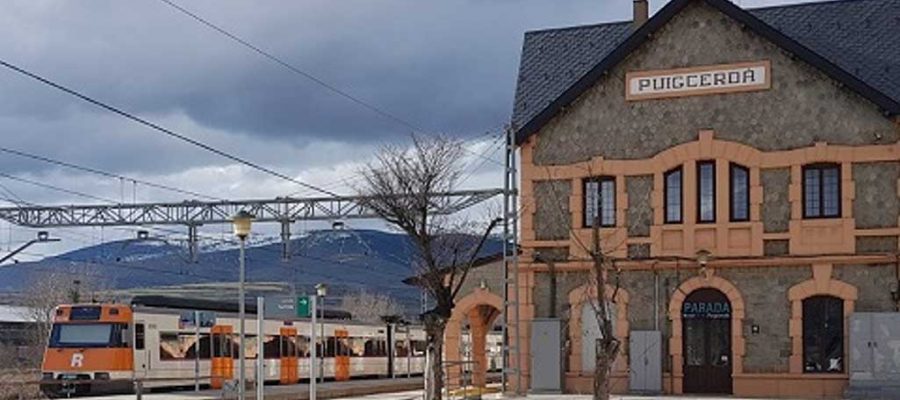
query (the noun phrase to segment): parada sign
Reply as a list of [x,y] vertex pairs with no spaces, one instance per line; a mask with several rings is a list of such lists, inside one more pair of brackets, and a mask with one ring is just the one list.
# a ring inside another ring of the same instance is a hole
[[626,100],[631,101],[666,98],[764,90],[771,89],[771,66],[768,60],[755,62],[715,65],[698,67],[664,70],[630,72],[626,73]]

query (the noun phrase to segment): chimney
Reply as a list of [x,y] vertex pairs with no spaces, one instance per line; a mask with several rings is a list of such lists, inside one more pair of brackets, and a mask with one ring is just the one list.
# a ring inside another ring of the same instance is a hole
[[640,28],[647,21],[649,17],[649,9],[648,0],[633,0],[633,29],[636,30]]

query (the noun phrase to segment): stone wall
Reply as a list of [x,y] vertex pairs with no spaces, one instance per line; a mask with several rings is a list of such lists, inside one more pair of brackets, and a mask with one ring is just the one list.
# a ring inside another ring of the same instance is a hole
[[784,232],[788,231],[789,224],[791,217],[791,205],[789,201],[789,186],[791,182],[791,177],[790,170],[786,168],[780,169],[770,169],[762,170],[760,174],[761,181],[763,188],[763,201],[761,209],[761,216],[765,232]]
[[[882,116],[876,106],[831,79],[817,69],[800,61],[767,40],[741,27],[739,23],[700,2],[695,2],[678,14],[624,61],[540,130],[533,161],[538,165],[569,164],[600,156],[610,159],[634,159],[647,158],[675,145],[694,140],[699,129],[714,129],[718,138],[739,142],[764,150],[780,150],[808,146],[820,141],[836,144],[854,145],[897,142],[898,130],[890,120]],[[731,63],[769,59],[772,64],[773,87],[766,91],[629,102],[624,101],[625,72]]]
[[650,197],[653,189],[653,176],[649,175],[645,176],[632,176],[626,177],[626,192],[628,195],[628,206],[626,216],[626,222],[629,236],[649,236],[650,232],[650,227],[653,222],[653,211],[651,205]]
[[482,280],[486,285],[488,290],[502,297],[503,293],[503,264],[501,260],[488,264],[476,267],[470,270],[456,300],[458,300],[471,293],[476,288],[480,287]]
[[885,264],[883,265],[853,265],[835,266],[833,273],[834,278],[852,285],[858,289],[858,297],[855,307],[855,312],[878,312],[895,311],[895,306],[890,293],[897,280],[895,273],[895,265]]
[[852,169],[856,192],[853,205],[853,212],[857,228],[877,228],[897,226],[898,218],[900,214],[900,199],[898,195],[897,181],[900,176],[900,163],[894,162],[879,162],[875,163],[862,163],[854,164]]
[[534,224],[535,237],[539,240],[562,240],[570,238],[571,218],[569,202],[572,190],[570,181],[562,180],[534,182],[534,201],[535,205]]
[[[812,278],[811,268],[807,266],[793,266],[791,267],[734,268],[718,270],[717,275],[732,281],[741,292],[745,305],[744,333],[746,344],[746,353],[744,357],[744,372],[750,373],[785,372],[789,370],[788,360],[791,353],[791,341],[788,328],[792,313],[791,304],[787,296],[788,288]],[[752,333],[752,325],[759,325],[759,333]]]

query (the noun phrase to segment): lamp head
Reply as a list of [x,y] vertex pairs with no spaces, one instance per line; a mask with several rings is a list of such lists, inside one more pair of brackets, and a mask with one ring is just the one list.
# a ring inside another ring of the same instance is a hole
[[327,285],[323,283],[318,283],[320,284],[315,285],[316,292],[319,297],[325,297],[327,294]]
[[251,230],[251,226],[254,216],[245,210],[241,210],[232,218],[234,235],[241,239],[245,239],[249,234]]
[[701,267],[706,267],[709,261],[711,254],[709,251],[705,250],[699,250],[696,254],[696,258],[697,262],[700,266]]

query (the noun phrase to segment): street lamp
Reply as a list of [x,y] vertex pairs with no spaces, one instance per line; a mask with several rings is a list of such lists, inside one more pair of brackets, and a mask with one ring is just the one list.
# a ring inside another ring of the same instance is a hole
[[254,216],[247,211],[241,210],[232,218],[234,235],[239,238],[240,243],[239,266],[239,326],[240,345],[239,346],[239,380],[238,391],[240,400],[245,400],[245,295],[245,241],[251,230],[251,226]]
[[[322,362],[320,362],[320,372],[321,382],[325,383],[324,382],[324,365],[325,351],[327,344],[325,333],[325,323],[324,310],[325,312],[324,301],[325,297],[327,294],[327,285],[323,283],[320,283],[315,286],[317,297],[319,297],[321,326],[321,336],[323,344],[322,348],[323,350],[321,356]],[[313,310],[314,313],[317,310]]]

